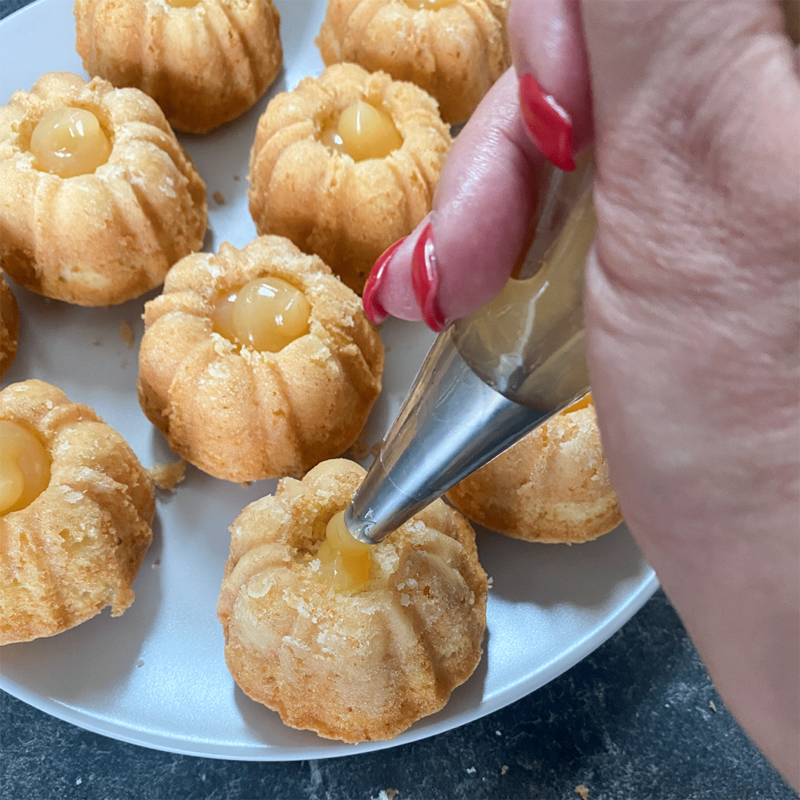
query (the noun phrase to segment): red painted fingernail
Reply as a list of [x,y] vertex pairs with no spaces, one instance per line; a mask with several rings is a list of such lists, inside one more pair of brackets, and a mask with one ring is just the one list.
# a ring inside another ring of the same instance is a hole
[[388,248],[376,261],[370,273],[362,294],[362,302],[366,314],[372,323],[378,325],[387,319],[388,314],[378,299],[377,295],[384,276],[386,266],[391,259],[394,253],[407,237],[403,237]]
[[433,244],[432,226],[429,222],[422,232],[416,244],[412,255],[411,268],[412,285],[424,322],[435,332],[441,332],[447,327],[450,321],[445,317],[438,303],[437,294],[439,286],[439,276]]
[[544,156],[557,167],[568,172],[576,169],[572,153],[572,125],[570,117],[551,95],[545,94],[537,81],[531,73],[524,73],[519,80],[519,97],[522,116],[531,139]]

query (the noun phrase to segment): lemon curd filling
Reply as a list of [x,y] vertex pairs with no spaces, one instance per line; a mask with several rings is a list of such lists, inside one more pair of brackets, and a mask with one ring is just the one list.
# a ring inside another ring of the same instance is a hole
[[431,10],[435,11],[444,8],[452,6],[456,4],[458,0],[404,0],[407,6],[415,10]]
[[364,589],[369,580],[371,557],[370,552],[371,546],[356,539],[349,532],[344,522],[344,511],[335,514],[327,524],[326,537],[316,554],[321,566],[320,573],[322,580],[336,590],[357,592]]
[[278,352],[288,344],[309,331],[310,304],[302,292],[289,283],[279,278],[267,277],[254,280],[241,287],[217,299],[212,316],[214,330],[231,341],[250,346],[261,352]]
[[36,436],[18,423],[6,420],[0,420],[0,515],[23,509],[35,500],[47,486],[50,480],[50,458],[46,449]]
[[359,100],[342,110],[338,118],[325,127],[320,135],[320,141],[331,149],[348,155],[356,161],[383,158],[403,145],[403,140],[389,115],[367,102]]
[[37,124],[31,136],[30,149],[36,160],[36,164],[39,169],[66,178],[94,172],[98,167],[107,162],[112,150],[112,146],[97,117],[88,110],[70,107],[61,107],[48,112]]
[[580,399],[562,411],[561,414],[568,414],[588,407],[594,404],[591,392],[589,392]]

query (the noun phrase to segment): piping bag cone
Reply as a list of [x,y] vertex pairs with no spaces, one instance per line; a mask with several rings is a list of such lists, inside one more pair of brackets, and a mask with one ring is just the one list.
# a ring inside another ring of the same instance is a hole
[[435,340],[402,407],[364,481],[345,512],[345,523],[352,536],[368,544],[380,541],[425,506],[555,414],[565,409],[589,391],[583,320],[583,282],[585,261],[594,235],[595,218],[591,195],[594,164],[589,155],[569,174],[551,167],[543,177],[547,191],[542,191],[536,234],[518,278],[511,278],[499,295],[477,312],[454,323]]

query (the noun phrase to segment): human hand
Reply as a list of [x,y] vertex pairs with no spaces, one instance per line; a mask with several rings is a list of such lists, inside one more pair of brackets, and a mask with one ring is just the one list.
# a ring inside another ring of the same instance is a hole
[[[595,146],[597,234],[586,272],[585,315],[591,378],[605,453],[626,520],[686,624],[723,697],[748,732],[796,788],[800,785],[800,544],[800,393],[800,298],[800,90],[798,52],[785,35],[781,5],[773,0],[638,0],[513,0],[509,23],[515,67],[498,82],[457,139],[438,186],[432,212],[414,232],[379,261],[364,294],[365,306],[376,320],[387,314],[425,321],[437,330],[486,303],[503,285],[528,238],[544,159],[527,131],[519,100],[518,76],[531,75],[571,121],[572,150]],[[538,114],[538,143],[556,159],[569,156],[569,127],[543,124]],[[430,237],[427,264],[421,258],[420,237]],[[528,101],[535,87],[525,78]]]

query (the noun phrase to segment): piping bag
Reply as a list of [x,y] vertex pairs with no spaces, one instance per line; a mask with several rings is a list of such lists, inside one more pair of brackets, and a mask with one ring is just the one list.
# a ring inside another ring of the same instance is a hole
[[344,523],[354,537],[366,543],[377,543],[451,487],[589,391],[583,320],[584,265],[595,231],[595,218],[591,192],[594,164],[590,153],[577,161],[575,170],[567,173],[549,165],[543,172],[535,236],[517,277],[511,279],[494,299],[472,315],[458,320],[436,338],[365,479],[345,512]]
[[[537,229],[518,279],[512,278],[497,297],[477,312],[454,323],[436,339],[404,403],[364,481],[345,512],[344,521],[352,536],[367,543],[378,543],[411,516],[555,414],[567,408],[589,390],[583,327],[583,268],[596,226],[590,191],[594,170],[592,156],[583,156],[569,174],[551,166],[542,177]],[[800,6],[791,0],[783,0],[784,29],[795,46],[800,42]]]

